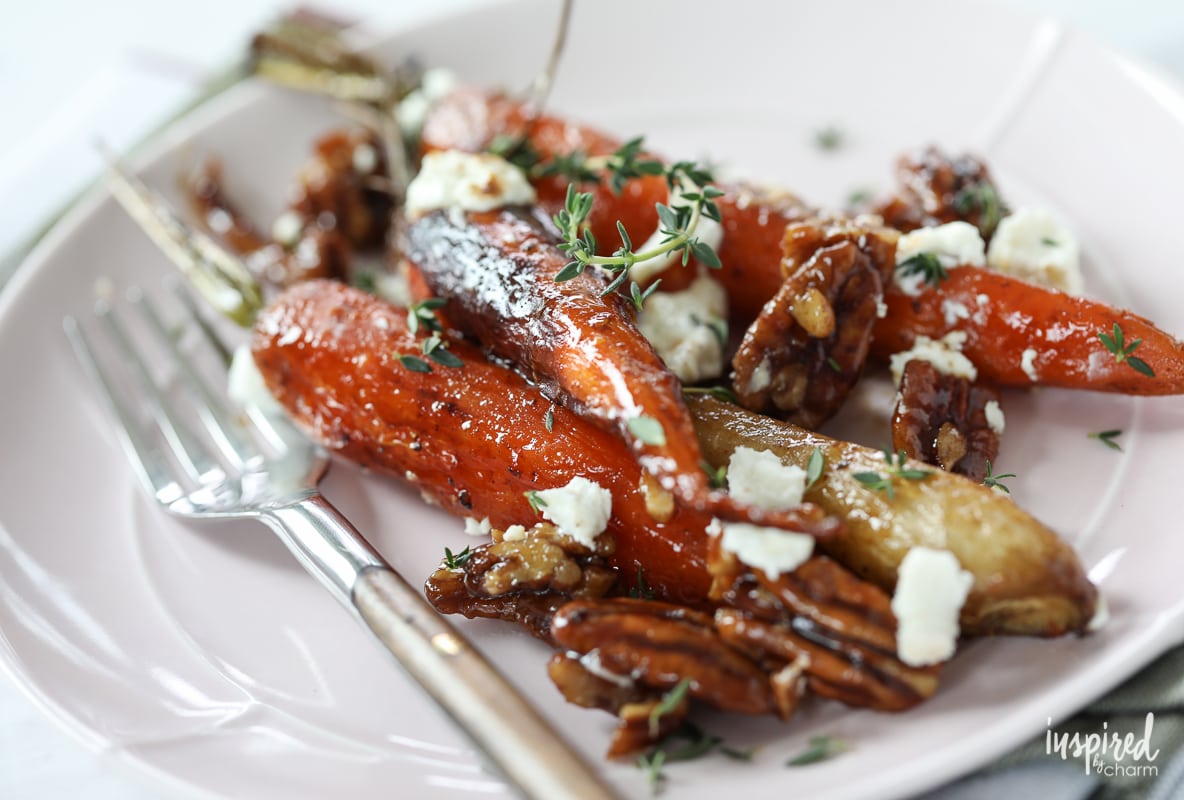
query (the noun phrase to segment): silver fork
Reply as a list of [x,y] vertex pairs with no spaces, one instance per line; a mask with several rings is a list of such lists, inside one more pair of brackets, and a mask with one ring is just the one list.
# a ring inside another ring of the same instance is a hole
[[[64,320],[65,331],[85,372],[97,385],[117,423],[118,437],[144,488],[166,511],[184,518],[212,519],[249,518],[261,521],[274,531],[304,567],[357,616],[523,795],[533,798],[609,798],[617,795],[513,687],[370,546],[361,535],[320,493],[316,486],[328,467],[327,455],[284,420],[248,407],[247,417],[231,408],[182,351],[153,302],[135,289],[127,297],[156,348],[165,352],[191,408],[185,409],[167,388],[171,380],[154,377],[150,359],[134,343],[123,315],[106,302],[96,309],[97,321],[128,374],[122,382],[103,366],[83,328],[73,316]],[[177,291],[204,343],[229,356],[182,288]]]

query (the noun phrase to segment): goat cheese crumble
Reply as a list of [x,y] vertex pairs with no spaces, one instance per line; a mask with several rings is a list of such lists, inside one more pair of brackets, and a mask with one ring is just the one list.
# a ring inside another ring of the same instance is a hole
[[254,360],[250,347],[244,344],[235,349],[229,369],[227,393],[230,399],[242,407],[257,407],[266,417],[284,417],[287,413],[269,390]]
[[[806,472],[797,466],[785,465],[772,451],[752,449],[742,446],[734,450],[727,469],[728,489],[732,496],[755,507],[770,510],[785,510],[801,504],[807,481]],[[791,572],[813,555],[814,539],[810,536],[752,524],[714,521],[707,533],[722,536],[720,547],[750,567],[761,570],[773,580],[782,574]]]
[[724,369],[724,348],[727,336],[727,297],[722,285],[707,275],[699,275],[686,290],[675,292],[656,292],[647,299],[644,308],[638,315],[638,326],[671,371],[685,384],[692,384],[705,379],[719,377]]
[[435,210],[457,208],[467,211],[488,211],[509,205],[529,205],[535,202],[536,194],[522,170],[498,156],[486,153],[464,153],[457,151],[428,153],[423,159],[420,171],[406,188],[405,214],[412,219]]
[[1084,284],[1079,261],[1079,247],[1074,235],[1050,212],[1044,209],[1022,208],[1003,218],[996,229],[987,252],[987,265],[993,270],[1044,286],[1073,294],[1081,294]]
[[984,407],[984,413],[989,428],[998,435],[1002,435],[1005,428],[1005,416],[998,402],[994,400],[989,400]]
[[598,484],[583,477],[576,476],[565,487],[536,491],[535,496],[540,500],[539,509],[543,517],[555,524],[561,532],[589,547],[593,547],[596,537],[606,529],[611,513],[612,493]]
[[920,294],[925,282],[925,275],[920,273],[905,275],[899,267],[910,258],[925,253],[935,256],[940,264],[947,269],[963,265],[983,267],[986,263],[985,245],[977,228],[969,223],[958,221],[938,226],[918,229],[903,235],[897,240],[896,257],[897,269],[895,280],[902,292],[914,297]]
[[972,362],[961,352],[968,335],[962,331],[953,331],[936,340],[922,335],[917,336],[912,349],[894,354],[890,358],[890,369],[895,385],[899,387],[905,365],[910,361],[916,359],[926,361],[932,364],[942,373],[957,377],[964,377],[974,382],[977,376],[977,370]]
[[395,118],[404,137],[414,140],[419,138],[426,118],[431,108],[458,85],[459,81],[455,73],[445,69],[437,68],[425,71],[421,79],[419,88],[411,92],[400,102],[395,111]]
[[898,623],[896,638],[898,655],[903,662],[911,666],[921,667],[945,661],[954,654],[960,632],[959,614],[974,582],[974,576],[963,569],[955,556],[951,552],[915,546],[906,554],[899,567],[897,583],[891,606]]

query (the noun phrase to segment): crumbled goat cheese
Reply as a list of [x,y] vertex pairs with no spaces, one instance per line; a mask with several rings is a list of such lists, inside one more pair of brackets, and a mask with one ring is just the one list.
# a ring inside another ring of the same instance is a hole
[[401,307],[409,307],[412,302],[412,292],[408,281],[406,263],[401,263],[395,272],[380,271],[375,275],[374,284],[375,294],[393,305]]
[[291,209],[280,214],[273,223],[271,230],[272,239],[285,248],[290,249],[298,243],[303,233],[304,224],[299,214]]
[[422,162],[420,171],[406,190],[405,214],[410,218],[421,216],[433,210],[457,208],[468,211],[487,211],[509,205],[529,205],[535,202],[536,194],[522,170],[499,157],[488,153],[473,154],[456,151],[428,153]]
[[1037,355],[1037,351],[1033,349],[1029,348],[1024,350],[1021,356],[1021,367],[1024,372],[1032,382],[1038,382],[1039,378],[1035,366],[1035,359]]
[[511,525],[503,531],[502,540],[508,542],[521,541],[525,539],[527,535],[527,529],[521,525]]
[[539,506],[542,516],[556,525],[561,532],[592,548],[597,536],[604,531],[611,514],[612,492],[592,481],[577,475],[564,487],[538,491],[536,495],[540,501]]
[[426,118],[431,108],[458,85],[459,81],[455,73],[445,69],[436,68],[425,71],[422,76],[419,88],[409,93],[396,107],[395,116],[404,137],[410,140],[419,139]]
[[730,495],[743,502],[758,508],[769,510],[786,510],[800,505],[807,481],[807,472],[797,466],[783,464],[780,458],[768,450],[756,450],[741,445],[733,451],[727,469],[728,490]]
[[266,417],[285,417],[286,412],[267,387],[262,375],[258,369],[249,346],[244,344],[235,349],[228,373],[228,397],[242,407],[256,406]]
[[1005,428],[1005,416],[998,402],[994,400],[990,400],[985,404],[984,409],[985,417],[988,425],[991,430],[998,435],[1002,435]]
[[1084,282],[1079,263],[1079,246],[1073,234],[1046,209],[1024,209],[1018,210],[1001,220],[992,238],[987,254],[987,265],[992,269],[1044,286],[1073,294],[1081,294]]
[[1110,619],[1110,614],[1107,601],[1104,596],[1099,592],[1096,603],[1094,613],[1090,621],[1087,625],[1087,631],[1091,633],[1098,631],[1107,625]]
[[481,537],[490,535],[491,529],[491,523],[488,517],[481,520],[473,518],[465,518],[464,523],[464,533],[468,535]]
[[960,320],[968,319],[972,316],[969,308],[964,304],[957,301],[947,299],[942,301],[941,307],[945,322],[949,326],[953,326]]
[[723,373],[726,332],[727,296],[721,284],[706,275],[700,275],[686,290],[675,292],[657,292],[649,297],[638,317],[638,326],[671,371],[685,384],[692,384],[705,379],[718,377]]
[[374,172],[378,165],[378,154],[374,147],[367,143],[362,143],[355,146],[351,155],[351,165],[354,171],[362,175],[369,175]]
[[938,226],[918,229],[903,235],[897,240],[896,261],[898,268],[895,278],[897,284],[904,293],[910,296],[917,296],[921,292],[925,282],[925,275],[918,273],[903,275],[899,266],[916,255],[927,253],[936,256],[940,264],[947,269],[957,266],[966,265],[982,267],[986,264],[985,245],[977,228],[969,223],[958,221]]
[[957,377],[964,377],[974,382],[977,376],[977,371],[974,365],[961,351],[967,339],[967,333],[960,331],[952,331],[940,339],[935,340],[922,335],[918,336],[910,350],[894,354],[890,358],[890,370],[895,384],[899,387],[905,365],[910,361],[916,359],[926,361],[932,364],[942,373]]
[[911,666],[921,667],[945,661],[953,655],[960,632],[959,613],[974,582],[974,576],[962,569],[956,557],[951,552],[915,546],[906,554],[899,567],[897,583],[891,606],[898,623],[896,638],[898,655],[903,662]]
[[762,391],[770,386],[772,381],[771,366],[768,358],[766,355],[753,371],[749,378],[746,388],[747,393],[754,393]]
[[761,570],[771,579],[776,579],[779,575],[791,572],[811,557],[813,553],[814,537],[746,523],[724,522],[722,526],[721,549],[734,555],[742,562],[750,567]]

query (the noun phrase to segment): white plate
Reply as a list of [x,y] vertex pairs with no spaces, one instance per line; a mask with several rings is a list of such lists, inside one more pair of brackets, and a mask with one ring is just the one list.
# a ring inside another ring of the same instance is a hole
[[[142,497],[60,332],[62,315],[88,313],[97,279],[154,287],[167,269],[162,258],[107,197],[96,193],[51,234],[0,299],[0,599],[0,661],[46,708],[91,748],[106,750],[177,787],[213,796],[319,798],[503,796],[458,735],[260,526],[184,524],[161,515]],[[1089,288],[1184,333],[1174,216],[1183,179],[1184,100],[1154,77],[1072,34],[988,4],[930,2],[737,3],[616,1],[580,4],[553,106],[626,135],[645,131],[664,153],[715,158],[790,186],[820,202],[839,202],[853,187],[888,185],[894,155],[926,141],[986,154],[1013,203],[1039,202],[1061,211],[1081,236]],[[1007,395],[1008,425],[1000,467],[1021,474],[1011,484],[1016,500],[1071,538],[1109,598],[1114,619],[1102,634],[1084,639],[983,641],[971,644],[948,669],[938,698],[905,715],[881,715],[813,702],[792,724],[708,717],[705,724],[738,745],[761,745],[751,765],[715,758],[668,768],[670,797],[738,796],[881,797],[917,792],[981,765],[1078,708],[1183,638],[1184,594],[1177,567],[1184,554],[1166,481],[1184,445],[1184,404],[1177,398],[1148,400],[1042,391]],[[326,103],[248,83],[176,126],[142,170],[148,182],[168,190],[198,152],[223,154],[231,189],[260,220],[274,214],[311,138],[335,122]],[[451,65],[471,80],[522,87],[545,56],[554,5],[509,3],[393,36],[380,52],[417,55],[429,64]],[[465,545],[460,523],[422,505],[415,493],[339,464],[325,491],[399,568],[425,577],[447,546]],[[461,624],[592,758],[600,756],[612,725],[607,715],[566,706],[544,677],[545,648],[505,625]],[[781,763],[819,732],[843,737],[854,749],[836,760],[791,772]],[[630,765],[610,765],[605,772],[630,797],[648,793],[642,774]],[[846,132],[846,147],[824,154],[813,145],[814,132],[830,124]],[[1121,427],[1124,454],[1115,454],[1084,434]]]

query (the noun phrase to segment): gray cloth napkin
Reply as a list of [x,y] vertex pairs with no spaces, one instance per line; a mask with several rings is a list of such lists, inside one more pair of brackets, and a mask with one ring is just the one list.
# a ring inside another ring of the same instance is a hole
[[1057,750],[1050,754],[1047,734],[1035,738],[979,772],[922,796],[919,800],[985,800],[1002,797],[1039,797],[1043,800],[1115,800],[1176,800],[1184,796],[1184,647],[1176,647],[1117,688],[1050,730],[1058,737],[1079,734],[1082,742],[1090,734],[1131,734],[1133,742],[1144,738],[1151,714],[1150,751],[1145,755],[1137,752],[1127,753],[1118,761],[1112,752],[1092,758],[1088,775],[1083,756],[1074,756],[1071,744],[1065,761]]

